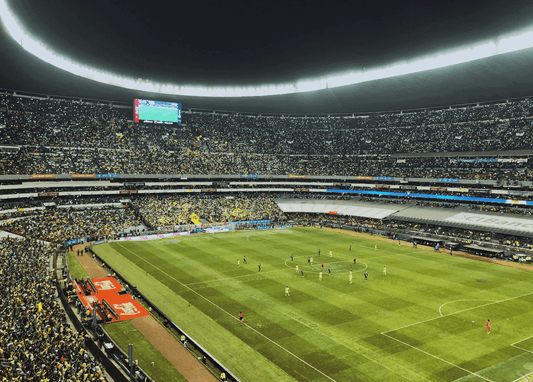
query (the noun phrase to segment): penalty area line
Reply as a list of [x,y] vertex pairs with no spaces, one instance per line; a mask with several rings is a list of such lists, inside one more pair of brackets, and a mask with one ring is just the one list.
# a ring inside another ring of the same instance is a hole
[[[522,380],[532,374],[533,374],[533,371],[529,373],[522,376],[518,378],[511,382],[517,382]],[[527,379],[530,380],[529,378]]]
[[513,346],[521,342],[523,342],[533,337],[533,336],[530,336],[526,338],[516,342],[510,345],[511,346]]
[[[186,288],[190,291],[203,299],[229,316],[238,322],[238,318],[234,316],[230,313],[221,307],[191,288],[181,282],[161,269],[145,259],[141,257],[129,249],[125,247],[119,243],[120,246],[156,269]],[[258,331],[247,324],[243,324],[247,327],[267,340],[295,358],[308,366],[317,372],[331,381],[338,382],[312,365],[308,363],[290,351],[264,335]]]
[[474,299],[463,299],[459,300],[449,301],[443,304],[439,307],[439,312],[440,316],[444,316],[444,314],[442,314],[441,309],[446,305],[451,303],[467,301],[486,301],[497,302],[497,300],[492,300]]
[[513,344],[511,345],[509,346],[511,346],[526,352],[532,353],[533,355],[533,351],[526,349],[523,348],[515,345]]
[[409,327],[432,321],[438,319],[445,317],[451,316],[456,314],[468,311],[487,306],[496,304],[513,300],[533,295],[533,291],[532,293],[528,293],[523,295],[513,297],[501,300],[498,300],[488,303],[469,308],[444,315],[439,315],[439,316],[422,321],[414,323],[397,328],[386,331],[381,333],[382,334],[400,330]]
[[395,338],[389,335],[384,332],[380,334],[385,335],[385,336],[403,344],[421,352],[432,357],[448,364],[466,372],[470,374],[478,377],[484,380],[490,382],[494,382],[474,372],[472,372],[460,366],[454,364],[450,362],[432,354],[412,345],[409,344],[405,342]]

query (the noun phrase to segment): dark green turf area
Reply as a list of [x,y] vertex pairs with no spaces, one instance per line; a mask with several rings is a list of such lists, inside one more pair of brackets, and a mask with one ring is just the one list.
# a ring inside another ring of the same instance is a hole
[[[170,240],[110,243],[93,247],[95,251],[142,291],[183,329],[243,381],[479,381],[512,382],[533,371],[533,331],[531,315],[533,304],[532,272],[390,243],[312,228],[294,228],[289,230],[276,230],[198,235]],[[484,326],[488,318],[492,321],[492,332],[488,335]],[[245,324],[239,324],[236,318],[240,311],[244,312]],[[325,264],[322,282],[318,277],[321,261]],[[304,271],[304,278],[295,269],[296,264]],[[353,284],[349,283],[349,270],[353,270]],[[285,286],[290,287],[290,297],[285,296]],[[365,270],[369,274],[368,281],[363,276]]]
[[[128,345],[133,343],[133,358],[137,360],[140,367],[145,371],[156,381],[168,381],[185,382],[187,381],[158,350],[153,347],[150,343],[131,323],[131,321],[125,321],[107,325],[106,324],[105,329],[126,354],[128,353]],[[154,366],[150,365],[154,361]]]
[[77,279],[87,278],[88,274],[81,264],[76,258],[76,255],[72,252],[68,252],[67,255],[67,263],[70,274],[72,278]]

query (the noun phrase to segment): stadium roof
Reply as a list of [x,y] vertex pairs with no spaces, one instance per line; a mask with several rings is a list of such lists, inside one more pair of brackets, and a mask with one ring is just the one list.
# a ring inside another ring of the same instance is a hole
[[[355,70],[361,72],[486,41],[498,46],[500,39],[512,32],[532,27],[533,3],[522,1],[458,1],[429,2],[421,0],[368,2],[354,9],[353,3],[309,1],[305,2],[273,1],[253,4],[246,2],[191,2],[175,7],[175,2],[116,1],[66,2],[55,0],[40,2],[5,0],[27,31],[60,55],[114,73],[159,82],[185,83],[196,86],[258,86],[268,84],[289,84]],[[257,113],[294,114],[332,114],[403,110],[499,100],[533,95],[533,48],[521,50],[447,67],[352,85],[302,93],[271,96],[226,98],[216,97],[169,96],[119,88],[75,76],[42,61],[24,50],[3,27],[0,34],[0,88],[47,94],[130,102],[134,98],[149,98],[181,101],[184,107]]]

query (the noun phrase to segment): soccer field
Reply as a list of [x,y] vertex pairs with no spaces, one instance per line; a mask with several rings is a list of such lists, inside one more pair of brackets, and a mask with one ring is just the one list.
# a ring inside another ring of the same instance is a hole
[[[533,300],[533,272],[444,254],[363,237],[311,228],[293,228],[286,230],[272,230],[194,235],[175,239],[138,242],[118,242],[95,246],[94,251],[138,288],[177,324],[243,381],[480,381],[513,382],[533,372],[533,329],[531,316]],[[485,323],[489,318],[492,323],[491,333],[487,334]],[[240,311],[244,314],[244,325],[237,322]],[[318,280],[322,261],[324,265],[323,279]],[[350,269],[353,273],[353,284],[348,283]],[[304,269],[304,277],[294,269]],[[287,285],[291,296],[284,296]]]

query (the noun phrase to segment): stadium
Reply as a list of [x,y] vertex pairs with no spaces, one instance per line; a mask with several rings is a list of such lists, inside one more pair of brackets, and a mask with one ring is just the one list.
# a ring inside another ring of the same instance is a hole
[[349,8],[344,2],[300,4],[274,1],[266,5],[202,3],[188,4],[96,1],[89,4],[0,0],[0,189],[0,277],[2,288],[0,374],[2,381],[456,381],[525,382],[533,380],[532,280],[533,230],[533,70],[532,5],[520,1],[379,3]]

